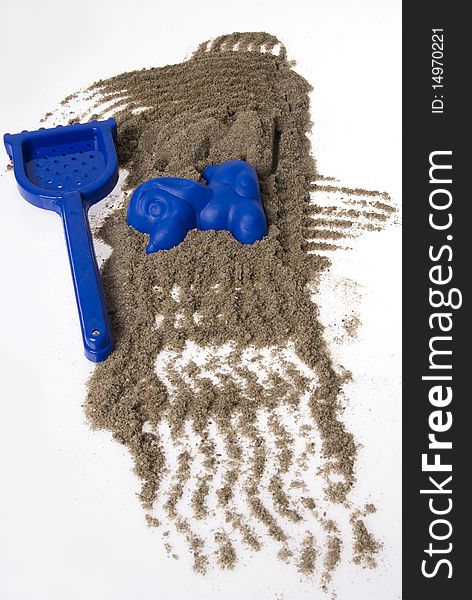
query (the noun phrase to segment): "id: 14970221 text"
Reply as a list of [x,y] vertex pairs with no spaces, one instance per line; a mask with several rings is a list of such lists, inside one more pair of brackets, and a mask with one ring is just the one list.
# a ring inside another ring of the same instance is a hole
[[431,70],[433,97],[431,106],[433,114],[443,114],[444,110],[444,86],[443,82],[444,76],[444,33],[443,29],[432,29],[431,46]]

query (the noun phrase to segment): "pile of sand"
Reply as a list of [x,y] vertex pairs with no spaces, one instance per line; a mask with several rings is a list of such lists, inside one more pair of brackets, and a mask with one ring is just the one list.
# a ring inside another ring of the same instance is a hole
[[265,33],[237,33],[201,45],[190,60],[177,65],[125,73],[93,85],[88,92],[96,95],[95,117],[111,107],[118,122],[118,153],[121,166],[128,170],[127,191],[158,175],[200,179],[205,166],[237,158],[249,161],[257,168],[269,229],[266,239],[244,247],[227,232],[191,231],[183,243],[171,250],[145,255],[146,238],[126,226],[126,204],[108,216],[98,235],[114,249],[102,271],[117,349],[107,361],[97,366],[89,383],[85,411],[93,427],[109,430],[132,453],[136,472],[143,482],[140,496],[150,525],[162,528],[165,546],[175,558],[171,537],[182,533],[190,550],[196,571],[205,572],[210,563],[231,569],[239,558],[262,549],[270,537],[277,546],[277,556],[307,574],[318,571],[325,583],[340,560],[343,544],[349,543],[358,563],[372,565],[379,546],[355,513],[352,517],[353,538],[342,541],[335,521],[326,514],[326,502],[350,509],[346,499],[355,481],[356,443],[340,418],[339,393],[348,376],[335,370],[308,287],[331,262],[316,251],[337,248],[335,241],[350,236],[354,228],[379,229],[393,212],[386,195],[327,187],[352,199],[347,207],[315,205],[309,200],[317,174],[307,135],[310,129],[309,84],[294,71],[277,39]]

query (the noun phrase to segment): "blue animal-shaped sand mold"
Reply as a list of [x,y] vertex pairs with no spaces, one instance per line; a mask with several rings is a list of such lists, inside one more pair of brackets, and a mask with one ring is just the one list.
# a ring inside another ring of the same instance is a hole
[[251,244],[263,238],[267,232],[267,225],[256,172],[252,164],[239,160],[233,160],[223,164],[209,166],[202,173],[207,185],[181,178],[156,178],[143,183],[134,191],[129,204],[127,220],[129,225],[143,233],[147,233],[151,236],[146,249],[147,254],[162,250],[169,249],[181,243],[191,229],[210,230],[227,230],[239,241],[244,244]]

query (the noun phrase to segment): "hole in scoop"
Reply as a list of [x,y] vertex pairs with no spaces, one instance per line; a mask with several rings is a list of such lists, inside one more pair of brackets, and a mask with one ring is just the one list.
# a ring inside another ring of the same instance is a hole
[[93,337],[98,337],[100,335],[100,331],[97,329],[93,329],[91,333]]

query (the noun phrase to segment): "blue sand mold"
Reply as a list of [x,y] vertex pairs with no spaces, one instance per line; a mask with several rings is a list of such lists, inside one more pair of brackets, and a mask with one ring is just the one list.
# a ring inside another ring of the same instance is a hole
[[180,178],[156,178],[141,184],[133,193],[129,204],[127,218],[128,224],[139,231],[151,235],[146,250],[148,254],[160,250],[169,249],[181,243],[190,229],[196,228],[203,230],[227,230],[239,241],[244,244],[251,244],[263,238],[267,232],[267,223],[262,203],[257,174],[253,166],[245,161],[234,160],[218,165],[211,165],[204,170],[203,177],[209,185],[204,185],[194,181]]

